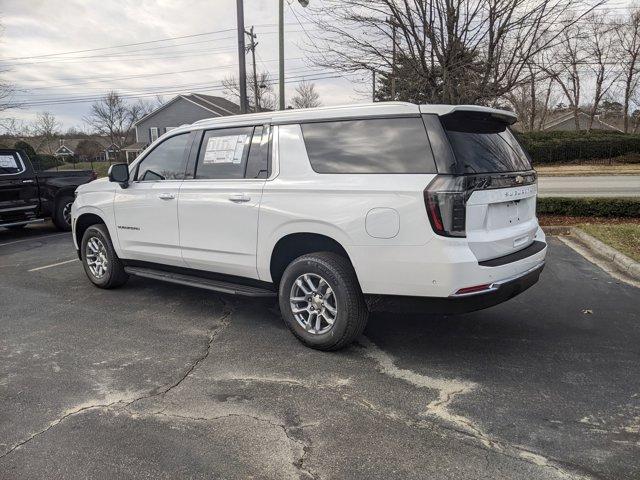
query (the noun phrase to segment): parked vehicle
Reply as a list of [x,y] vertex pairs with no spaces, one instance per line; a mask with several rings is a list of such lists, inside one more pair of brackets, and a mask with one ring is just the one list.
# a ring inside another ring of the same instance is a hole
[[172,130],[153,143],[132,165],[113,165],[107,178],[80,187],[72,212],[75,244],[89,279],[100,288],[120,287],[132,275],[241,295],[278,297],[284,321],[297,338],[314,349],[333,350],[347,345],[363,331],[371,308],[397,308],[408,303],[425,311],[462,312],[489,307],[513,297],[536,282],[544,265],[547,244],[536,218],[536,176],[528,158],[508,128],[516,119],[514,113],[475,106],[419,105],[392,103],[269,112],[204,120]]
[[41,222],[50,217],[58,229],[65,231],[71,230],[71,206],[74,200],[74,191],[78,186],[96,179],[95,172],[87,170],[79,171],[47,172],[36,172],[29,158],[24,151],[13,149],[0,149],[0,227],[5,227],[11,229],[20,229],[31,223]]

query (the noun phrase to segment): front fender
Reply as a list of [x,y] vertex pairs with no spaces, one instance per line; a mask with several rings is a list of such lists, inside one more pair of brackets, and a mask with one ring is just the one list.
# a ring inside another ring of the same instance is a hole
[[72,207],[72,225],[74,244],[78,249],[79,247],[76,236],[76,228],[77,220],[83,215],[88,214],[92,214],[100,217],[108,229],[114,249],[117,255],[122,257],[122,252],[119,242],[116,227],[113,204],[115,192],[101,191],[96,192],[89,192],[78,195],[75,200]]

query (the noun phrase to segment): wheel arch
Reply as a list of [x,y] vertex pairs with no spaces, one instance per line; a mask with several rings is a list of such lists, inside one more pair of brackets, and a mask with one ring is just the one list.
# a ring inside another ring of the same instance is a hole
[[[80,250],[83,235],[90,226],[98,224],[103,224],[109,229],[106,221],[99,214],[92,212],[84,212],[77,217],[75,224],[74,235],[76,244]],[[113,243],[113,235],[109,232],[111,237]]]
[[269,266],[269,271],[273,285],[278,285],[286,267],[296,258],[309,253],[321,251],[326,251],[335,253],[344,257],[353,265],[349,254],[342,244],[333,238],[327,235],[313,232],[297,232],[284,235],[275,243],[271,251]]

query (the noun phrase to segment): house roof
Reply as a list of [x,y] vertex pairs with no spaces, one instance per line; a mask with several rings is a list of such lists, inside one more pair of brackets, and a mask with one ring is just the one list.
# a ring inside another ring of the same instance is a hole
[[139,151],[144,149],[148,143],[149,142],[136,142],[131,144],[124,147],[123,146],[123,151]]
[[[570,111],[562,114],[544,124],[542,128],[543,130],[547,130],[552,129],[568,120],[573,118],[574,112]],[[594,119],[594,124],[598,123],[603,125],[615,131],[622,132],[620,128],[605,122],[596,115]],[[583,111],[579,111],[578,114],[581,117],[588,117],[589,115]]]
[[225,116],[238,114],[240,113],[240,109],[238,105],[222,97],[202,94],[192,94],[178,95],[158,108],[149,113],[135,122],[134,126],[138,125],[149,118],[168,107],[172,104],[181,99],[188,101],[213,114],[213,116]]

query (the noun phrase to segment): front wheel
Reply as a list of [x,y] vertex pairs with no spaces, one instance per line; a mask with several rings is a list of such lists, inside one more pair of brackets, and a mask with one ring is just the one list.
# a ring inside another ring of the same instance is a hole
[[81,243],[81,254],[83,266],[86,274],[92,283],[98,287],[107,289],[116,288],[127,282],[128,276],[124,269],[124,265],[115,252],[107,228],[104,224],[97,224],[89,227],[84,234]]
[[367,323],[368,313],[356,275],[348,259],[335,253],[325,252],[318,252],[301,256],[293,261],[286,269],[280,282],[279,295],[280,308],[285,322],[294,335],[307,346],[320,350],[338,350],[353,342],[363,331]]

